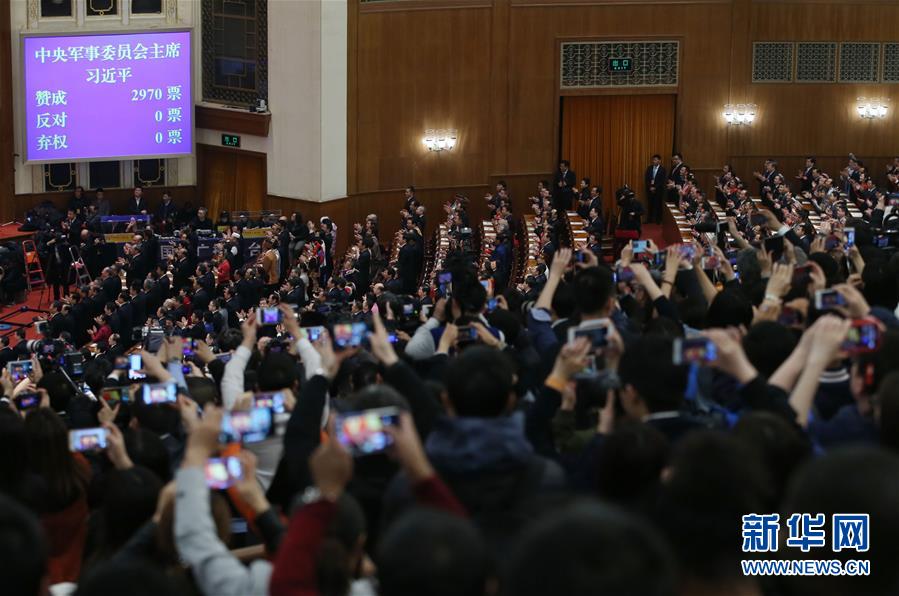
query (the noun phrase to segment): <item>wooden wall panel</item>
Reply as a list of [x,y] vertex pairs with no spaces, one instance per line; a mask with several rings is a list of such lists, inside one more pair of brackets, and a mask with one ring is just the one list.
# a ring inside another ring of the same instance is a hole
[[[71,196],[71,192],[47,192],[15,195],[15,201],[9,201],[9,206],[14,208],[13,215],[17,221],[22,222],[27,211],[46,201],[53,203],[60,210],[65,209]],[[176,205],[180,208],[191,205],[197,205],[197,190],[195,186],[185,186],[169,187],[160,186],[156,187],[144,187],[142,196],[146,200],[150,210],[154,211],[161,202],[162,195],[165,190],[170,192]],[[120,189],[106,189],[103,196],[110,201],[112,213],[125,213],[126,206],[133,193],[132,188],[122,188]],[[87,197],[93,197],[93,192],[87,192]]]
[[14,219],[15,209],[13,198],[15,194],[14,181],[14,113],[12,101],[12,84],[11,25],[10,2],[1,2],[0,7],[0,224]]

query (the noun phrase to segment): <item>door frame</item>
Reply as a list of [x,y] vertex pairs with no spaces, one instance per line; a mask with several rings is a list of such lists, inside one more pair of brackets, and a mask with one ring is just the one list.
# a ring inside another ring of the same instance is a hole
[[[675,108],[672,152],[678,145],[678,135],[680,116],[680,106],[679,97],[683,80],[681,64],[684,53],[685,38],[681,35],[589,35],[587,36],[559,36],[555,37],[554,58],[554,122],[553,137],[556,142],[556,158],[551,171],[556,172],[560,160],[565,158],[561,155],[562,139],[561,135],[562,109],[562,96],[595,95],[675,95]],[[565,42],[574,42],[645,41],[654,40],[664,41],[673,40],[678,41],[678,85],[653,87],[645,86],[628,86],[599,88],[561,89],[561,45]]]
[[[198,199],[205,201],[205,181],[201,178],[203,161],[207,152],[212,153],[237,154],[248,156],[262,161],[263,167],[264,189],[265,193],[262,198],[263,208],[268,195],[267,160],[267,153],[227,147],[202,143],[196,143],[196,157],[197,189]],[[215,213],[215,218],[219,215]]]

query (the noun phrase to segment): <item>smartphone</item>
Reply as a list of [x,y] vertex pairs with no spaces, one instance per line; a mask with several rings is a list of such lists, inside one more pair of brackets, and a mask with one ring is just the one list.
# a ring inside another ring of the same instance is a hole
[[457,343],[468,343],[478,341],[479,339],[478,333],[476,328],[472,326],[464,325],[466,326],[459,326],[458,328]]
[[730,264],[735,266],[737,264],[737,260],[739,253],[739,249],[728,249],[724,253]]
[[877,324],[869,319],[858,319],[852,321],[852,324],[842,345],[842,349],[852,354],[875,351],[879,347],[880,339],[880,329]]
[[196,348],[197,342],[195,339],[188,339],[183,342],[182,354],[182,358],[188,358],[194,356]]
[[825,243],[825,249],[828,251],[834,250],[840,245],[840,240],[835,236],[831,235],[826,238]]
[[634,255],[648,251],[649,247],[648,240],[632,240],[632,251]]
[[148,405],[162,404],[167,403],[175,403],[177,400],[176,382],[166,382],[168,383],[148,384],[143,385],[143,402]]
[[281,323],[283,319],[283,314],[279,307],[265,307],[257,309],[257,320],[260,325],[276,325]]
[[300,339],[306,339],[311,342],[316,342],[321,338],[323,331],[323,326],[316,326],[312,327],[300,327]]
[[219,353],[215,355],[216,359],[226,363],[230,361],[232,357],[232,353],[230,352],[226,352],[224,353]]
[[634,274],[632,270],[628,267],[618,268],[616,275],[616,282],[628,282],[634,280]]
[[578,263],[586,263],[588,260],[587,255],[584,251],[580,250],[579,250],[575,252],[575,262]]
[[874,237],[874,244],[879,248],[885,248],[889,246],[889,236],[885,235],[879,235]]
[[593,354],[587,357],[587,362],[585,367],[576,373],[573,378],[577,380],[588,379],[592,379],[598,376],[599,373],[597,369],[596,358]]
[[710,340],[704,337],[697,337],[693,338],[675,338],[673,346],[673,363],[677,365],[697,363],[707,363],[715,361],[717,357],[715,344]]
[[129,359],[128,378],[131,380],[137,380],[142,379],[147,376],[137,371],[142,369],[142,356],[138,353],[129,355]]
[[265,392],[254,394],[254,399],[255,407],[260,408],[270,408],[275,414],[281,414],[286,411],[283,392]]
[[798,310],[791,307],[786,307],[786,306],[781,309],[777,322],[783,326],[790,327],[801,324],[803,320],[802,313]]
[[382,452],[393,443],[391,436],[385,431],[388,427],[399,425],[399,410],[394,407],[386,407],[355,412],[347,413],[337,415],[336,426],[337,440],[355,456],[362,456]]
[[208,458],[205,468],[206,485],[211,489],[216,490],[224,490],[229,488],[243,478],[243,472],[240,460],[236,456],[221,458]]
[[232,443],[236,442],[251,443],[263,441],[271,435],[274,430],[272,409],[256,407],[248,411],[237,411],[227,412],[223,415],[221,427],[220,443]]
[[71,451],[76,452],[97,451],[107,448],[107,430],[101,427],[94,428],[79,429],[69,431],[69,446]]
[[84,368],[84,358],[82,352],[67,352],[61,357],[62,363],[68,373],[75,379],[79,379],[83,376]]
[[114,364],[114,370],[129,370],[130,367],[129,362],[129,358],[125,356],[116,357]]
[[666,266],[667,252],[665,251],[658,251],[653,254],[652,264],[653,268],[663,268]]
[[767,222],[767,218],[762,214],[758,212],[755,212],[750,215],[750,224],[753,226],[765,226]]
[[334,346],[339,349],[344,349],[350,347],[357,347],[361,345],[367,334],[367,327],[365,323],[359,322],[355,323],[346,323],[334,324],[333,331]]
[[826,289],[824,290],[817,290],[815,294],[815,308],[819,310],[828,310],[840,306],[845,306],[846,304],[845,297],[835,290]]
[[438,273],[437,278],[438,286],[439,290],[439,294],[444,297],[448,297],[452,289],[452,273],[447,271]]
[[104,387],[101,391],[101,398],[111,407],[115,407],[120,402],[130,402],[130,387]]
[[844,247],[847,251],[855,245],[855,227],[847,227],[843,229],[844,235]]
[[31,393],[21,393],[14,398],[14,401],[17,409],[21,412],[37,408],[40,404],[41,398],[40,394],[35,392]]
[[9,370],[13,383],[17,383],[29,376],[33,371],[33,364],[31,360],[10,361],[7,365],[7,369]]
[[498,303],[496,298],[490,298],[487,302],[487,312],[491,313],[495,311],[497,307],[497,303]]
[[783,236],[778,235],[764,239],[763,243],[765,252],[771,252],[773,260],[779,260],[784,251],[784,240]]
[[812,270],[811,265],[803,265],[795,268],[792,275],[791,284],[792,288],[801,288],[806,286],[811,280],[811,272]]
[[569,327],[567,339],[569,343],[573,342],[581,337],[585,337],[589,338],[593,349],[605,347],[608,343],[608,334],[611,323],[608,319],[599,319],[601,320],[583,322],[576,327]]
[[408,317],[414,316],[416,313],[415,303],[403,303],[403,316]]
[[695,256],[695,245],[691,244],[679,244],[679,250],[681,257],[689,260],[692,262]]

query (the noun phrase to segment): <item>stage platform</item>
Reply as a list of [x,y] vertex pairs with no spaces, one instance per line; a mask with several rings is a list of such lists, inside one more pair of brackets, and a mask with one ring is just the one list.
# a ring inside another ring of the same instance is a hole
[[26,231],[20,231],[19,228],[21,224],[17,222],[13,222],[4,225],[0,225],[0,242],[10,241],[11,240],[20,242],[33,236],[34,232]]

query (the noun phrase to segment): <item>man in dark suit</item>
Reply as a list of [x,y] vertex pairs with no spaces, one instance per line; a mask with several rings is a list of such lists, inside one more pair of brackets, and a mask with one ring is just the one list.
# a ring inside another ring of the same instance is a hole
[[195,269],[189,259],[186,249],[179,249],[178,261],[176,262],[173,274],[173,288],[176,293],[182,288],[191,285],[190,277],[194,275]]
[[419,249],[417,245],[418,238],[416,234],[408,232],[405,235],[405,242],[399,253],[397,266],[398,276],[402,284],[402,293],[409,294],[414,293],[418,282],[422,262]]
[[683,185],[686,181],[687,174],[689,170],[689,166],[684,163],[681,153],[674,153],[672,156],[672,163],[671,170],[668,175],[668,180],[672,182],[677,186]]
[[132,198],[128,202],[127,210],[128,214],[138,215],[143,214],[145,215],[148,211],[146,200],[142,198],[142,187],[139,185],[134,187]]
[[777,171],[777,162],[771,159],[765,160],[764,173],[754,172],[753,175],[759,182],[759,195],[764,197],[766,190],[775,190],[775,177],[779,175]]
[[665,184],[667,177],[667,173],[661,163],[661,156],[657,154],[652,156],[652,162],[647,169],[645,173],[645,184],[648,207],[648,222],[662,224],[662,213]]
[[61,311],[62,307],[62,303],[58,299],[51,302],[49,309],[49,317],[48,322],[49,336],[54,339],[59,337],[61,333],[67,330],[65,324],[64,317]]
[[571,209],[574,196],[575,188],[577,179],[574,172],[569,169],[569,162],[566,160],[562,160],[559,165],[559,169],[555,176],[552,189],[553,193],[553,206],[558,210],[562,210],[567,211]]
[[121,291],[122,289],[122,283],[117,270],[115,267],[106,267],[101,274],[101,285],[106,302],[114,301]]
[[113,328],[114,332],[119,334],[121,342],[128,346],[132,345],[132,329],[134,325],[133,312],[133,307],[128,299],[129,295],[123,291],[120,294],[116,302],[117,306],[116,314],[118,318],[118,328]]
[[163,193],[162,202],[156,211],[156,218],[163,226],[163,230],[170,230],[174,224],[174,220],[178,217],[178,210],[173,201],[170,193],[167,191]]
[[363,238],[363,248],[359,256],[356,261],[355,266],[357,273],[354,280],[356,289],[356,294],[359,299],[367,293],[370,284],[371,270],[371,249],[374,245],[374,240],[369,234]]
[[816,157],[810,156],[805,159],[805,168],[799,172],[799,173],[795,178],[800,181],[800,193],[805,192],[811,192],[812,190],[814,181],[813,174],[816,164]]

